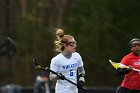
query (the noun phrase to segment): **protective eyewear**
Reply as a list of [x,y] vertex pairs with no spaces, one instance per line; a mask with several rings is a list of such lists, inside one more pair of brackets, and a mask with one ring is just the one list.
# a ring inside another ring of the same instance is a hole
[[77,45],[77,42],[75,41],[70,41],[72,42],[68,42],[67,45],[70,45],[72,47],[75,45]]

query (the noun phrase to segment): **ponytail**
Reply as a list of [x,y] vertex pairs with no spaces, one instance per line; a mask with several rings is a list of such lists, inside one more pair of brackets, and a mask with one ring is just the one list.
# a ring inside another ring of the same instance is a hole
[[56,40],[54,42],[55,46],[55,50],[56,52],[60,52],[64,50],[64,44],[67,44],[68,43],[70,39],[75,38],[73,36],[69,35],[64,35],[64,31],[61,29],[57,29],[56,32]]
[[56,32],[56,40],[54,41],[55,47],[55,51],[60,52],[61,52],[61,46],[62,48],[61,39],[64,35],[64,31],[61,29],[57,29]]

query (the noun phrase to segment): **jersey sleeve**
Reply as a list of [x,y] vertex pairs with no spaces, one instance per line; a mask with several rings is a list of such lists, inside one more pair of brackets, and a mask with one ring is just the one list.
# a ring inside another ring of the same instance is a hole
[[129,59],[128,61],[129,57],[127,56],[123,57],[123,58],[120,63],[125,64],[123,65],[129,66],[130,64]]
[[52,70],[56,72],[58,72],[58,61],[57,60],[53,58],[51,61],[50,68]]
[[78,52],[78,60],[79,58],[78,63],[78,67],[80,67],[84,65],[83,62],[82,58]]

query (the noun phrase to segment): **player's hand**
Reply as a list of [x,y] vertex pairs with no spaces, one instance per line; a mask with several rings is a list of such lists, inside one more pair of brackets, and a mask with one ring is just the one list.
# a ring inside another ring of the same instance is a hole
[[77,86],[78,89],[82,89],[85,83],[84,81],[78,81]]
[[63,76],[62,73],[58,73],[57,76],[58,78],[64,80],[65,78],[64,74]]
[[130,67],[128,69],[129,71],[133,70],[133,67],[129,65],[128,67]]

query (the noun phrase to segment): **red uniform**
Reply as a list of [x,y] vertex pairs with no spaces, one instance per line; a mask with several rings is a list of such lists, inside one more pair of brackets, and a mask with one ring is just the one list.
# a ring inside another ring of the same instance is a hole
[[[126,74],[124,79],[121,85],[121,86],[129,89],[140,90],[140,72],[137,72],[132,70],[130,73]],[[136,56],[132,53],[130,53],[124,57],[121,61],[120,63],[125,64],[123,65],[134,67],[132,68],[140,69],[140,56]]]

